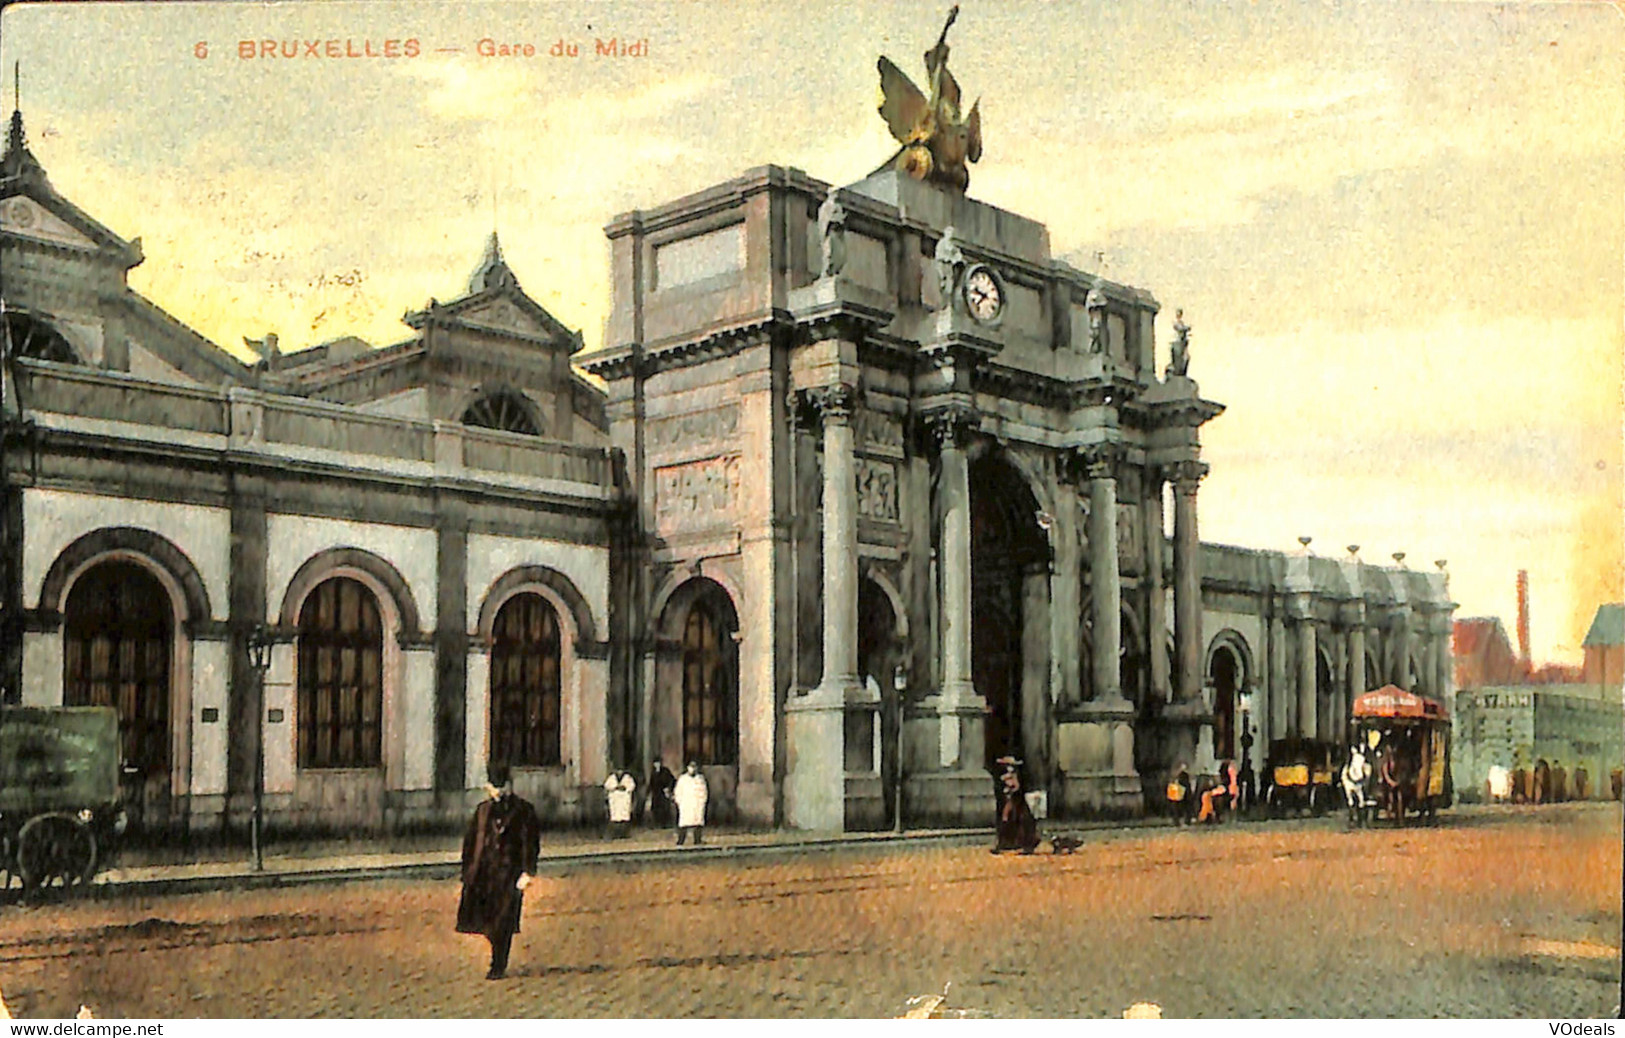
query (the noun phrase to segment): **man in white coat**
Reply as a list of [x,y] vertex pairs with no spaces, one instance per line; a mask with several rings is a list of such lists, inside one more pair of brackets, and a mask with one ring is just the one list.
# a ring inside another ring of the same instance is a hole
[[697,762],[691,761],[687,764],[684,774],[678,777],[674,791],[674,799],[678,813],[676,842],[678,846],[684,845],[688,833],[691,829],[694,834],[694,844],[698,847],[703,841],[703,829],[708,798],[708,787],[704,776],[700,772]]
[[626,838],[630,836],[634,796],[636,781],[629,772],[617,768],[606,780],[604,784],[606,795],[611,838]]

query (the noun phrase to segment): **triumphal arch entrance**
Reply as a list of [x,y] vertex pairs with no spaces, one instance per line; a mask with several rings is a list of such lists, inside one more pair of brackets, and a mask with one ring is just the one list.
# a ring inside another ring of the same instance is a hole
[[[927,91],[882,58],[883,116],[903,146],[874,175],[842,187],[774,166],[612,222],[613,301],[603,348],[577,360],[607,384],[611,441],[624,450],[637,513],[624,553],[631,644],[626,716],[636,719],[639,753],[699,755],[724,816],[812,828],[886,827],[900,810],[908,824],[986,824],[994,760],[1018,757],[1029,788],[1047,789],[1052,812],[1137,812],[1144,807],[1140,770],[1191,755],[1213,709],[1204,706],[1198,502],[1201,426],[1220,412],[1187,376],[1182,323],[1161,372],[1154,328],[1159,305],[1148,292],[1079,270],[1054,257],[1043,223],[968,196],[969,167],[981,154],[979,110],[964,111],[948,62],[947,32],[926,55]],[[676,615],[701,602],[728,646],[693,645]],[[697,679],[685,662],[702,649],[723,661]],[[732,719],[691,706],[700,701],[733,705]]]

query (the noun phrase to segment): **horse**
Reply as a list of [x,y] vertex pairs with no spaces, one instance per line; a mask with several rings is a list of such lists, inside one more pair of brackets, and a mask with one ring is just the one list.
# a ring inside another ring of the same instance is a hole
[[1371,768],[1361,748],[1355,745],[1351,751],[1349,758],[1342,771],[1341,782],[1349,812],[1349,823],[1351,828],[1369,825],[1375,800],[1369,795]]

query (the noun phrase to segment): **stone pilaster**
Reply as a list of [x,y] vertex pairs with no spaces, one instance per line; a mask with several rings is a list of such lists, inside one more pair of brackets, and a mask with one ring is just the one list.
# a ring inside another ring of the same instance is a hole
[[254,788],[259,730],[263,709],[263,691],[247,653],[248,637],[258,625],[267,621],[267,514],[264,488],[260,481],[234,475],[232,484],[230,566],[228,587],[230,628],[232,632],[227,714],[227,768],[228,814],[247,826]]
[[1173,686],[1168,656],[1164,649],[1167,640],[1166,589],[1164,582],[1164,555],[1165,547],[1163,501],[1163,474],[1159,469],[1148,467],[1145,474],[1145,488],[1142,496],[1144,517],[1144,542],[1146,546],[1146,578],[1148,586],[1148,646],[1150,657],[1151,695],[1170,702],[1173,697]]
[[1175,678],[1176,700],[1190,702],[1199,698],[1203,682],[1202,657],[1201,549],[1198,533],[1197,497],[1200,480],[1208,473],[1208,466],[1200,462],[1186,461],[1171,467],[1169,472],[1175,487],[1174,567],[1175,571],[1175,640],[1177,671]]
[[438,502],[436,521],[437,549],[437,600],[435,644],[435,701],[434,788],[454,815],[462,810],[466,779],[466,741],[468,665],[467,600],[467,552],[468,522],[464,502],[448,497]]

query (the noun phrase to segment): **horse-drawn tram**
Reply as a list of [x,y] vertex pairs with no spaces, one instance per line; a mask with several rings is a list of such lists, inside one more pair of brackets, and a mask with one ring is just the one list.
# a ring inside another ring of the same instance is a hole
[[99,866],[109,862],[128,821],[120,803],[120,735],[117,711],[110,707],[80,707],[62,708],[0,707],[0,879],[7,890],[18,880],[26,893],[56,886],[70,889],[91,882]]
[[1442,704],[1391,685],[1357,696],[1352,707],[1353,746],[1362,749],[1372,763],[1370,780],[1375,803],[1395,824],[1404,825],[1411,814],[1432,818],[1439,809],[1451,806],[1453,795],[1449,745],[1451,726]]

